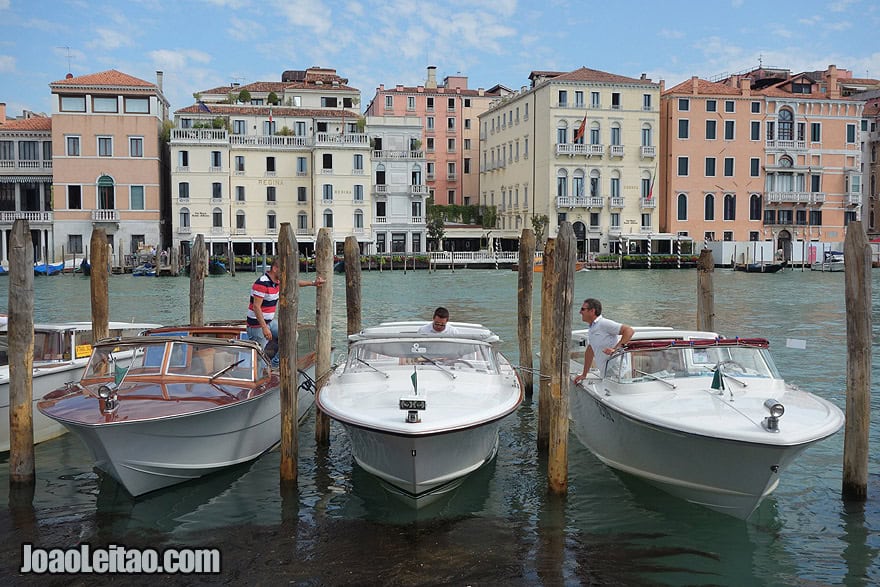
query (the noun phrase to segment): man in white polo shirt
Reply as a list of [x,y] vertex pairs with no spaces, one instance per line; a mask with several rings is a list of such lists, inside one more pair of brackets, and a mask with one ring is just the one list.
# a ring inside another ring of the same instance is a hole
[[580,312],[583,321],[588,323],[589,343],[585,349],[583,370],[581,374],[576,376],[574,380],[575,384],[580,383],[587,375],[594,360],[600,376],[604,376],[605,367],[610,356],[618,349],[629,342],[634,333],[633,327],[619,323],[601,316],[602,306],[599,300],[592,298],[586,298],[583,303]]

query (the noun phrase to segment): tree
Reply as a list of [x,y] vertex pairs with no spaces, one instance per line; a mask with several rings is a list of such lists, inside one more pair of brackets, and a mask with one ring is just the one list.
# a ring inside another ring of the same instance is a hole
[[546,215],[531,215],[531,223],[535,234],[536,242],[539,248],[542,249],[545,238],[545,231],[549,223],[549,217]]
[[426,219],[426,228],[428,237],[435,240],[435,250],[439,250],[441,242],[445,235],[445,231],[446,213],[442,206],[436,206],[429,200],[427,204]]
[[282,136],[292,136],[294,135],[293,131],[289,127],[285,125],[275,134]]
[[278,105],[280,101],[279,96],[278,98],[277,94],[273,91],[268,94],[267,101],[270,104],[274,105]]
[[251,102],[252,98],[250,92],[246,89],[242,89],[238,96],[238,102],[246,104]]

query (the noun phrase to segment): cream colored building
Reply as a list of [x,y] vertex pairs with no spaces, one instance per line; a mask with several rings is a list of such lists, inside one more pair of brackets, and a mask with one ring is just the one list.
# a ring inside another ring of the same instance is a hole
[[354,235],[363,247],[372,242],[370,184],[370,145],[366,134],[359,130],[359,93],[332,69],[313,68],[303,71],[285,71],[280,82],[259,82],[243,86],[233,85],[197,93],[198,103],[175,112],[175,124],[171,137],[172,183],[172,220],[174,244],[186,252],[197,234],[203,234],[212,254],[225,255],[231,246],[237,255],[273,254],[282,222],[291,222],[302,252],[312,251],[318,229],[328,227],[337,251],[341,252],[346,237]]
[[619,251],[622,245],[659,231],[655,196],[651,194],[652,183],[657,176],[660,85],[645,78],[637,79],[585,68],[565,73],[536,71],[530,74],[531,86],[498,102],[480,117],[480,177],[481,203],[497,206],[499,233],[494,238],[517,238],[523,228],[532,227],[532,216],[548,216],[547,236],[554,237],[560,222],[566,220],[572,223],[578,243],[578,256],[582,258]]

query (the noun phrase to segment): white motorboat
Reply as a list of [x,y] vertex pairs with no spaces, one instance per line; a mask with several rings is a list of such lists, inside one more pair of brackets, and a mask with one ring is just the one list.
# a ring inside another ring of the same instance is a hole
[[333,372],[316,400],[320,409],[343,425],[350,439],[354,459],[360,467],[379,478],[387,489],[414,507],[426,506],[457,487],[466,476],[493,459],[498,449],[500,423],[522,403],[522,389],[518,375],[511,364],[497,349],[499,337],[479,324],[449,323],[457,329],[455,336],[418,334],[422,322],[382,323],[351,336],[347,359]]
[[838,251],[828,250],[824,252],[822,261],[813,262],[810,267],[812,271],[829,272],[843,272],[845,269],[844,258],[844,254]]
[[[34,350],[32,386],[34,442],[39,443],[63,434],[66,430],[63,426],[39,413],[35,406],[46,394],[68,382],[79,380],[92,352],[93,335],[91,322],[67,322],[52,324],[34,324]],[[8,338],[5,323],[0,329],[0,452],[10,451],[9,430],[9,385]],[[114,338],[125,336],[134,336],[145,330],[160,325],[119,322],[109,322],[109,337]],[[122,366],[131,357],[118,353],[117,359]]]
[[[241,326],[167,327],[148,332],[148,336],[97,343],[81,380],[48,394],[37,406],[43,414],[61,423],[83,440],[95,459],[95,465],[121,483],[134,497],[257,458],[280,442],[280,379],[257,343],[240,339],[245,327]],[[298,352],[297,416],[301,420],[314,403],[314,351]],[[125,350],[135,355],[127,369],[114,365],[115,356]],[[297,345],[308,346],[314,338],[304,335],[302,327]]]
[[[608,466],[643,479],[676,496],[741,519],[748,518],[764,498],[777,487],[781,473],[807,447],[839,431],[845,419],[841,410],[831,403],[783,381],[770,355],[766,339],[718,338],[715,333],[666,329],[637,329],[631,341],[610,358],[603,377],[593,370],[584,381],[571,387],[570,408],[572,427],[578,439]],[[582,373],[583,350],[572,352],[572,375]],[[587,330],[573,332],[574,340],[588,342]]]

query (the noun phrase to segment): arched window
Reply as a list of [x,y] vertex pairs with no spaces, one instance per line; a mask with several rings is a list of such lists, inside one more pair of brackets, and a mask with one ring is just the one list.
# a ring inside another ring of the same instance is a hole
[[725,194],[723,201],[723,220],[735,220],[736,198],[734,194]]
[[596,198],[601,197],[600,184],[600,174],[599,170],[593,169],[590,173],[590,179],[589,194],[591,198]]
[[641,132],[641,146],[652,146],[652,142],[653,138],[651,125],[647,123],[642,125]]
[[620,173],[617,169],[611,172],[610,187],[610,196],[613,198],[617,198],[621,197],[620,182]]
[[300,212],[297,216],[297,226],[298,230],[302,231],[306,231],[308,228],[308,215],[304,212]]
[[382,163],[376,166],[376,185],[386,185],[386,174],[385,167]]
[[563,197],[567,197],[567,171],[564,169],[559,169],[557,173],[557,197],[561,198]]
[[573,197],[578,198],[584,198],[584,172],[582,169],[578,169],[573,172],[572,187],[572,192]]
[[749,220],[761,220],[762,216],[762,203],[761,196],[757,194],[751,194],[749,201]]
[[714,194],[706,194],[704,204],[704,220],[710,221],[714,220]]
[[778,117],[778,140],[793,140],[794,135],[793,128],[794,130],[793,114],[791,110],[785,108],[780,111]]
[[590,145],[597,145],[601,144],[600,134],[601,128],[599,122],[593,120],[590,127]]
[[223,213],[221,208],[215,207],[212,213],[212,226],[216,228],[223,227]]
[[557,131],[557,144],[563,144],[567,143],[568,128],[568,124],[565,120],[558,122]]
[[103,175],[97,180],[98,198],[98,209],[107,210],[115,209],[115,191],[114,180],[109,176]]
[[611,127],[611,145],[620,146],[621,144],[621,128],[619,123],[614,122]]
[[677,197],[677,220],[681,221],[685,221],[688,219],[687,208],[687,195],[683,193],[679,193]]
[[179,216],[179,224],[180,228],[186,228],[190,227],[190,212],[188,208],[185,207],[180,209]]
[[422,173],[421,166],[417,164],[414,164],[411,170],[411,185],[416,186],[422,185]]
[[357,231],[362,231],[364,227],[363,218],[363,211],[360,209],[356,209],[354,212],[354,229]]
[[243,231],[246,227],[245,218],[245,213],[242,209],[236,212],[236,228]]
[[327,228],[333,228],[333,211],[329,208],[324,210],[323,215],[323,226]]

